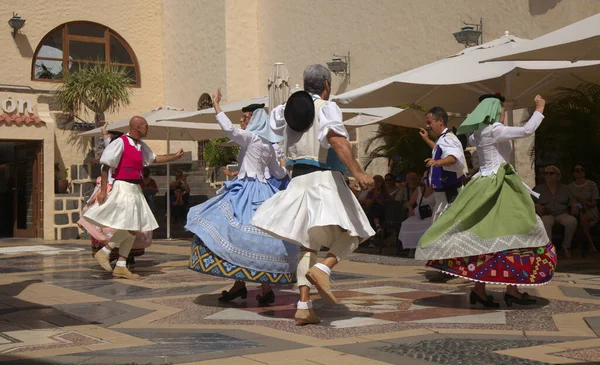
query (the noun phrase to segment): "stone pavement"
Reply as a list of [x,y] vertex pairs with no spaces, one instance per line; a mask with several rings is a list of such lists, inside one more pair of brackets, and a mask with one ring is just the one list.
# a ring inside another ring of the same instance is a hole
[[[292,319],[297,298],[294,287],[277,288],[275,304],[267,308],[257,308],[258,285],[251,285],[248,300],[220,306],[217,300],[220,292],[232,285],[229,281],[202,275],[187,269],[190,242],[181,241],[158,241],[138,260],[134,271],[143,276],[139,281],[114,279],[94,262],[87,241],[53,242],[9,239],[0,241],[0,364],[233,364],[237,365],[280,364],[421,364],[511,364],[600,364],[600,256],[559,261],[559,271],[551,285],[526,290],[531,294],[542,298],[535,307],[502,306],[496,311],[469,306],[467,296],[469,285],[432,284],[424,280],[424,263],[408,259],[356,254],[338,266],[332,287],[341,304],[330,306],[317,299],[315,305],[324,322],[317,326],[296,327]],[[502,299],[502,287],[489,287],[498,301]]]

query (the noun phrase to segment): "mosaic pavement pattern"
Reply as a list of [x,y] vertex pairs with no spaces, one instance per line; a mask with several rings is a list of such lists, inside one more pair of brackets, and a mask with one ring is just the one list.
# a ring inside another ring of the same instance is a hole
[[100,269],[91,255],[87,241],[21,241],[13,240],[0,240],[0,364],[40,365],[45,364],[314,364],[486,364],[534,365],[545,364],[600,364],[600,256],[560,261],[556,278],[550,285],[525,290],[539,299],[537,305],[529,307],[505,306],[501,287],[490,287],[489,291],[502,306],[494,311],[472,306],[468,302],[469,284],[440,284],[427,282],[422,262],[403,258],[358,254],[341,263],[332,277],[332,288],[339,301],[338,305],[327,305],[314,293],[314,305],[323,322],[318,325],[297,328],[293,320],[298,291],[292,286],[276,287],[276,302],[268,307],[259,307],[255,298],[260,292],[258,285],[250,285],[248,298],[221,305],[216,298],[231,285],[230,281],[196,273],[186,268],[191,244],[187,242],[158,241],[137,261],[133,270],[142,276],[137,282],[117,279]]

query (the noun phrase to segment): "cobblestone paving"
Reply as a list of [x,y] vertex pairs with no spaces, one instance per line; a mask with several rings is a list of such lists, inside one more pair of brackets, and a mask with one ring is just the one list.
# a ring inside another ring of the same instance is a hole
[[440,339],[442,340],[423,341],[413,344],[403,344],[384,346],[377,348],[378,350],[399,355],[412,357],[411,358],[424,360],[438,364],[451,365],[461,364],[478,365],[547,365],[548,363],[516,358],[495,353],[495,351],[534,346],[549,344],[555,342],[538,341],[485,340],[458,339]]
[[54,242],[16,240],[0,240],[0,364],[31,365],[70,364],[182,364],[186,365],[331,364],[396,364],[423,365],[442,364],[493,365],[497,364],[528,365],[573,363],[594,364],[600,352],[600,256],[561,262],[555,280],[547,286],[523,289],[538,300],[538,305],[507,308],[502,301],[503,287],[491,286],[487,289],[502,306],[493,310],[469,305],[468,298],[470,283],[433,283],[426,280],[423,262],[403,258],[356,253],[338,265],[332,276],[332,290],[340,302],[336,305],[327,305],[314,291],[312,295],[314,308],[323,321],[318,325],[297,327],[293,319],[299,294],[293,286],[275,287],[276,302],[268,307],[259,307],[255,298],[261,286],[248,284],[248,299],[225,304],[217,302],[221,292],[229,288],[233,282],[216,277],[205,276],[187,269],[189,242],[156,241],[131,269],[142,276],[138,281],[115,279],[96,264],[86,241]]

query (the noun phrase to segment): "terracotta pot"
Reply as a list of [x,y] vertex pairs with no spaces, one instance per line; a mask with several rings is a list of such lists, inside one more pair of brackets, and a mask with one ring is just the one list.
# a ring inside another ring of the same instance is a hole
[[57,193],[59,194],[63,194],[67,193],[68,185],[68,180],[66,179],[61,179],[57,181]]

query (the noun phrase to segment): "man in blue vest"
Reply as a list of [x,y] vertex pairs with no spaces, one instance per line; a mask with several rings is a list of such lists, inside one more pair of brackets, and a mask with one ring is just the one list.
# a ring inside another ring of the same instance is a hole
[[[426,165],[429,169],[426,184],[433,187],[436,203],[432,213],[434,222],[451,205],[462,187],[462,182],[466,176],[467,172],[467,165],[462,144],[458,138],[447,128],[448,118],[448,113],[442,108],[437,106],[430,109],[426,112],[426,129],[421,128],[420,134],[423,139],[432,149],[432,157],[425,160]],[[438,140],[434,143],[428,136],[428,130]]]

